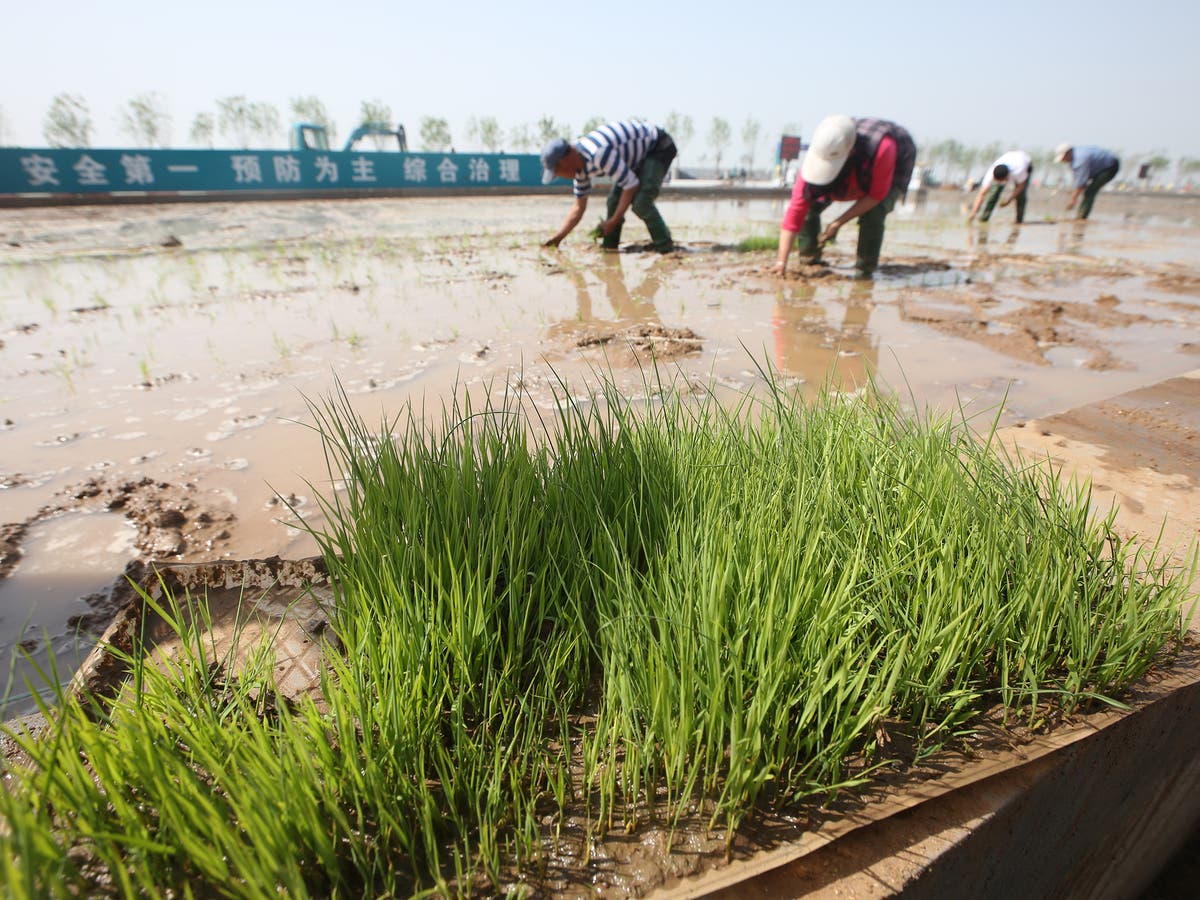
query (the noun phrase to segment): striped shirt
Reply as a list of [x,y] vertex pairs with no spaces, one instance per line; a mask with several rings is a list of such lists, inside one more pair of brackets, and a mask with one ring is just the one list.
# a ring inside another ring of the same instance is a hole
[[637,186],[641,183],[635,172],[659,138],[658,127],[634,120],[623,120],[606,123],[580,139],[575,146],[586,164],[574,177],[573,192],[575,197],[586,197],[591,191],[591,177],[598,175],[609,175],[622,190]]

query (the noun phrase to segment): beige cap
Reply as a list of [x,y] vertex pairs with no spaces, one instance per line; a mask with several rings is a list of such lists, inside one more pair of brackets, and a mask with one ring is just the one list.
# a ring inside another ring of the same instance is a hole
[[841,171],[854,146],[856,138],[856,128],[854,120],[847,115],[837,114],[828,117],[821,121],[814,131],[810,146],[801,165],[801,175],[806,183],[820,186],[832,183]]

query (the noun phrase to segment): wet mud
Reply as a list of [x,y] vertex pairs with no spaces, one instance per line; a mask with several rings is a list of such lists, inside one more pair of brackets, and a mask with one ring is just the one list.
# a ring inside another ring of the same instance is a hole
[[[533,404],[553,409],[564,381],[579,396],[603,369],[632,397],[654,366],[737,399],[774,377],[798,390],[855,389],[871,377],[903,393],[916,408],[964,409],[1014,423],[1052,415],[1192,370],[1200,347],[1200,200],[1102,196],[1088,224],[1053,221],[1064,197],[1032,197],[1029,225],[965,226],[959,196],[933,194],[890,215],[880,270],[870,282],[853,279],[853,226],[819,265],[795,266],[784,278],[769,274],[775,251],[737,252],[741,240],[777,237],[782,199],[663,199],[660,205],[680,247],[670,254],[653,253],[631,220],[625,253],[604,253],[580,235],[553,252],[539,246],[562,217],[564,198],[424,199],[7,210],[0,222],[0,558],[2,652],[88,642],[112,616],[112,602],[93,590],[49,619],[23,594],[22,571],[32,569],[31,529],[52,529],[78,512],[121,516],[130,534],[96,583],[110,583],[124,564],[308,556],[317,551],[300,518],[319,528],[315,496],[334,491],[339,477],[326,468],[310,405],[343,389],[368,423],[393,418],[407,403],[436,413],[453,393],[519,385]],[[38,591],[54,589],[52,573],[38,581]]]

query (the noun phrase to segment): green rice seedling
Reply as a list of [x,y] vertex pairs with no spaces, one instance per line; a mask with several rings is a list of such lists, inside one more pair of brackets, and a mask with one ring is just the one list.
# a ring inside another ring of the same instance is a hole
[[739,252],[754,252],[770,250],[774,250],[778,248],[779,242],[778,236],[762,235],[756,235],[741,239],[734,248]]
[[270,642],[252,649],[241,671],[212,653],[201,596],[151,606],[185,648],[165,662],[129,655],[130,682],[114,700],[58,698],[46,735],[18,736],[34,763],[1,795],[0,869],[17,896],[39,896],[49,884],[79,895],[102,873],[121,895],[492,895],[535,885],[545,861],[568,841],[587,866],[593,841],[613,829],[719,827],[728,841],[756,810],[800,811],[862,784],[893,754],[880,735],[905,736],[915,759],[961,739],[982,714],[997,711],[1038,727],[1049,715],[1114,702],[1183,636],[1180,609],[1188,580],[1154,547],[1118,540],[1111,519],[1092,516],[1089,489],[1000,450],[990,430],[978,435],[960,415],[911,415],[880,389],[803,400],[765,372],[766,391],[728,408],[653,371],[638,396],[625,397],[609,378],[583,403],[562,383],[550,419],[511,387],[477,396],[457,390],[439,411],[408,407],[368,426],[342,390],[309,407],[332,480],[345,488],[317,498],[322,527],[309,529],[323,552],[335,594],[320,702],[286,702],[272,686]]

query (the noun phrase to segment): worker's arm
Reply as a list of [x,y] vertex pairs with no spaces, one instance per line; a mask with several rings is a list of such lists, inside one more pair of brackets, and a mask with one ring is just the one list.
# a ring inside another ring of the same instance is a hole
[[810,201],[806,194],[804,177],[798,171],[793,187],[791,200],[782,220],[777,261],[770,270],[773,274],[785,275],[788,258],[810,209]]
[[1076,203],[1085,190],[1086,184],[1075,188],[1067,202],[1066,209],[1069,210],[1073,209]]
[[790,231],[786,228],[781,228],[778,250],[777,261],[772,267],[770,271],[775,274],[781,275],[785,274],[788,260],[791,250],[796,241],[797,232]]
[[606,236],[623,221],[624,216],[631,204],[639,186],[635,184],[631,187],[625,188],[621,194],[613,214],[610,218],[601,223],[601,229]]
[[990,185],[986,183],[978,191],[972,207],[966,221],[970,222],[974,219],[982,204],[986,193]]
[[1002,201],[1001,206],[1007,206],[1013,202],[1024,193],[1028,184],[1028,178],[1025,180],[1014,184],[1013,190],[1009,197]]
[[549,247],[557,247],[560,243],[581,221],[585,213],[588,199],[586,195],[581,197],[575,197],[572,207],[556,234],[545,242],[542,246]]
[[858,200],[846,211],[826,226],[819,239],[822,244],[833,241],[841,227],[848,222],[859,217],[872,209],[880,203],[882,198],[877,198],[869,196],[864,196]]

